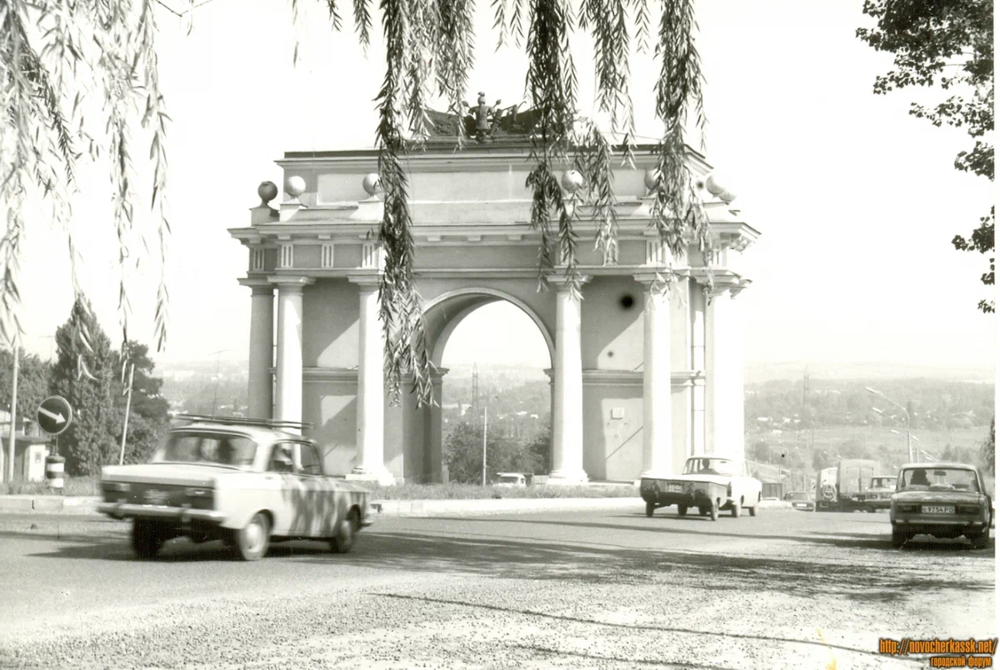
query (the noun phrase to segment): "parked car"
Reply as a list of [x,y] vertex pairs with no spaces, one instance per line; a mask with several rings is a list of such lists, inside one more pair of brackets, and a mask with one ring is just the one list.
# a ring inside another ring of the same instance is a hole
[[815,502],[810,497],[809,493],[805,491],[796,491],[787,493],[784,498],[785,501],[790,503],[793,509],[810,512],[815,511]]
[[762,496],[762,482],[751,475],[747,464],[744,460],[710,456],[700,456],[687,459],[682,475],[658,477],[643,477],[640,482],[640,494],[646,503],[646,516],[652,516],[656,508],[677,505],[679,515],[684,516],[689,508],[697,508],[702,515],[707,515],[716,521],[720,510],[729,509],[734,517],[739,517],[745,506],[752,516],[756,516]]
[[149,464],[103,467],[101,482],[104,501],[97,506],[99,511],[117,519],[133,519],[132,545],[139,558],[152,558],[171,537],[186,536],[196,542],[220,539],[235,550],[243,560],[252,561],[264,557],[271,542],[295,539],[327,540],[334,552],[345,553],[352,549],[357,532],[372,521],[369,511],[369,492],[364,487],[326,474],[318,446],[313,440],[285,431],[305,424],[247,419],[222,419],[181,414],[190,424],[173,428]]
[[920,463],[905,465],[899,472],[895,492],[891,498],[890,516],[893,546],[899,548],[915,535],[928,534],[940,538],[955,538],[965,535],[977,549],[987,547],[989,540],[989,531],[992,520],[992,501],[985,489],[981,473],[975,466],[955,463]]
[[528,485],[525,475],[521,473],[497,473],[498,478],[496,486],[513,487],[525,487]]
[[872,476],[870,487],[863,495],[864,509],[869,512],[875,512],[879,510],[889,510],[891,503],[891,497],[895,491],[896,483],[896,476]]

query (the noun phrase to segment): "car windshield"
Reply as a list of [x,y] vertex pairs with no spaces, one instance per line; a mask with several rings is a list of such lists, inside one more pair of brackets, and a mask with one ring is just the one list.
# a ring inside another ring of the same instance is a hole
[[253,465],[257,444],[245,436],[187,432],[169,434],[166,442],[153,459],[154,462],[173,462],[214,464],[242,468],[246,468]]
[[808,494],[805,492],[793,492],[788,494],[787,499],[794,501],[808,501]]
[[736,463],[728,459],[712,458],[691,458],[686,462],[684,474],[706,474],[733,475],[737,474],[737,468]]
[[907,469],[902,472],[900,482],[900,490],[938,490],[979,492],[975,471],[963,469],[926,467]]

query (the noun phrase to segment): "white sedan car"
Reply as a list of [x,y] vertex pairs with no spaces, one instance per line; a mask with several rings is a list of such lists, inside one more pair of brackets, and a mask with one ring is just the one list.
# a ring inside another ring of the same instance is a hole
[[646,504],[646,516],[652,516],[656,508],[677,505],[679,515],[684,516],[689,508],[698,508],[699,512],[716,520],[720,510],[729,509],[734,517],[740,517],[743,508],[747,508],[751,516],[756,516],[762,496],[762,482],[751,475],[747,462],[738,459],[710,456],[698,456],[687,459],[682,475],[667,475],[660,477],[642,477],[639,491]]
[[326,540],[335,552],[350,552],[360,528],[371,524],[368,489],[325,473],[318,445],[312,440],[283,430],[288,422],[186,417],[192,424],[171,429],[166,440],[148,464],[104,467],[101,482],[104,501],[97,506],[99,511],[112,517],[133,519],[132,546],[139,558],[153,558],[168,539],[185,535],[197,543],[218,538],[235,549],[243,560],[258,560],[266,554],[270,542],[294,539]]

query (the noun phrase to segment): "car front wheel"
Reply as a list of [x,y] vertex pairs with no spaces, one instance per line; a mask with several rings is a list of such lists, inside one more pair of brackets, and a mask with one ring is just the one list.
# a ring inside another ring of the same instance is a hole
[[989,543],[989,531],[988,528],[970,539],[974,548],[979,549],[987,548]]
[[132,545],[136,555],[140,558],[147,559],[155,557],[164,544],[164,536],[157,524],[147,520],[139,519],[135,519],[133,523],[132,534]]
[[238,532],[236,547],[241,559],[245,561],[257,561],[266,554],[269,544],[270,523],[267,515],[262,512],[258,512],[243,529]]
[[734,518],[738,518],[741,516],[742,508],[742,501],[733,501],[731,513]]
[[655,505],[651,502],[647,502],[646,507],[646,516],[648,517],[652,517],[655,509]]
[[905,531],[901,529],[893,528],[892,535],[892,546],[895,548],[902,548],[908,539],[908,535]]
[[355,542],[355,537],[360,525],[356,511],[351,511],[347,517],[338,526],[335,534],[331,541],[331,548],[333,552],[345,554],[351,551]]
[[687,506],[685,505],[678,505],[678,515],[681,516],[685,516],[687,511]]

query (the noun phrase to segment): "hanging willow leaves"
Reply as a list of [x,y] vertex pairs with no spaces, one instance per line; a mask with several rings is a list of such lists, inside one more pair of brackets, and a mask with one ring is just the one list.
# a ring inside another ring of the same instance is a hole
[[[155,16],[160,9],[189,19],[201,2],[180,13],[153,0],[6,0],[0,4],[0,152],[0,205],[6,209],[6,230],[0,242],[0,332],[9,339],[20,333],[18,273],[26,201],[38,197],[51,204],[54,223],[67,229],[73,289],[80,293],[69,202],[78,160],[103,154],[107,160],[120,265],[119,318],[124,334],[131,316],[128,268],[138,266],[137,243],[159,258],[161,273],[156,297],[155,326],[158,351],[166,345],[169,299],[164,272],[170,228],[167,207],[167,115],[158,79]],[[657,160],[658,176],[651,224],[674,255],[681,254],[688,238],[709,245],[708,226],[687,165],[684,127],[689,109],[695,110],[699,127],[704,127],[699,57],[696,50],[693,0],[661,0],[660,5],[634,0],[491,0],[499,44],[524,45],[528,62],[524,92],[537,115],[530,137],[531,226],[541,237],[538,259],[541,280],[559,269],[574,291],[580,288],[577,253],[583,208],[596,224],[594,244],[609,260],[616,257],[618,228],[613,173],[617,152],[594,122],[577,118],[578,78],[569,46],[575,18],[593,40],[597,106],[611,118],[611,131],[620,135],[623,164],[633,157],[634,115],[629,89],[632,47],[643,53],[651,40],[662,69],[656,90],[656,113],[665,126]],[[404,157],[427,136],[429,104],[439,95],[454,115],[463,117],[468,80],[474,64],[474,4],[472,0],[379,0],[387,68],[378,96],[376,143],[384,206],[376,237],[385,262],[379,285],[380,315],[386,340],[385,366],[393,401],[399,400],[401,380],[411,374],[419,403],[431,399],[430,366],[425,343],[421,301],[413,277],[414,244]],[[151,145],[153,229],[136,206],[139,196],[132,169],[132,139],[136,116]],[[367,52],[371,40],[373,0],[349,0],[358,41]],[[103,94],[102,119],[92,127],[83,114],[89,81],[97,82]],[[335,31],[343,27],[342,6],[335,0],[320,0]],[[300,19],[300,0],[291,0],[293,22]],[[582,175],[564,181],[561,176],[572,168]],[[656,8],[660,13],[657,31],[652,35]],[[461,146],[462,125],[455,129]]]

